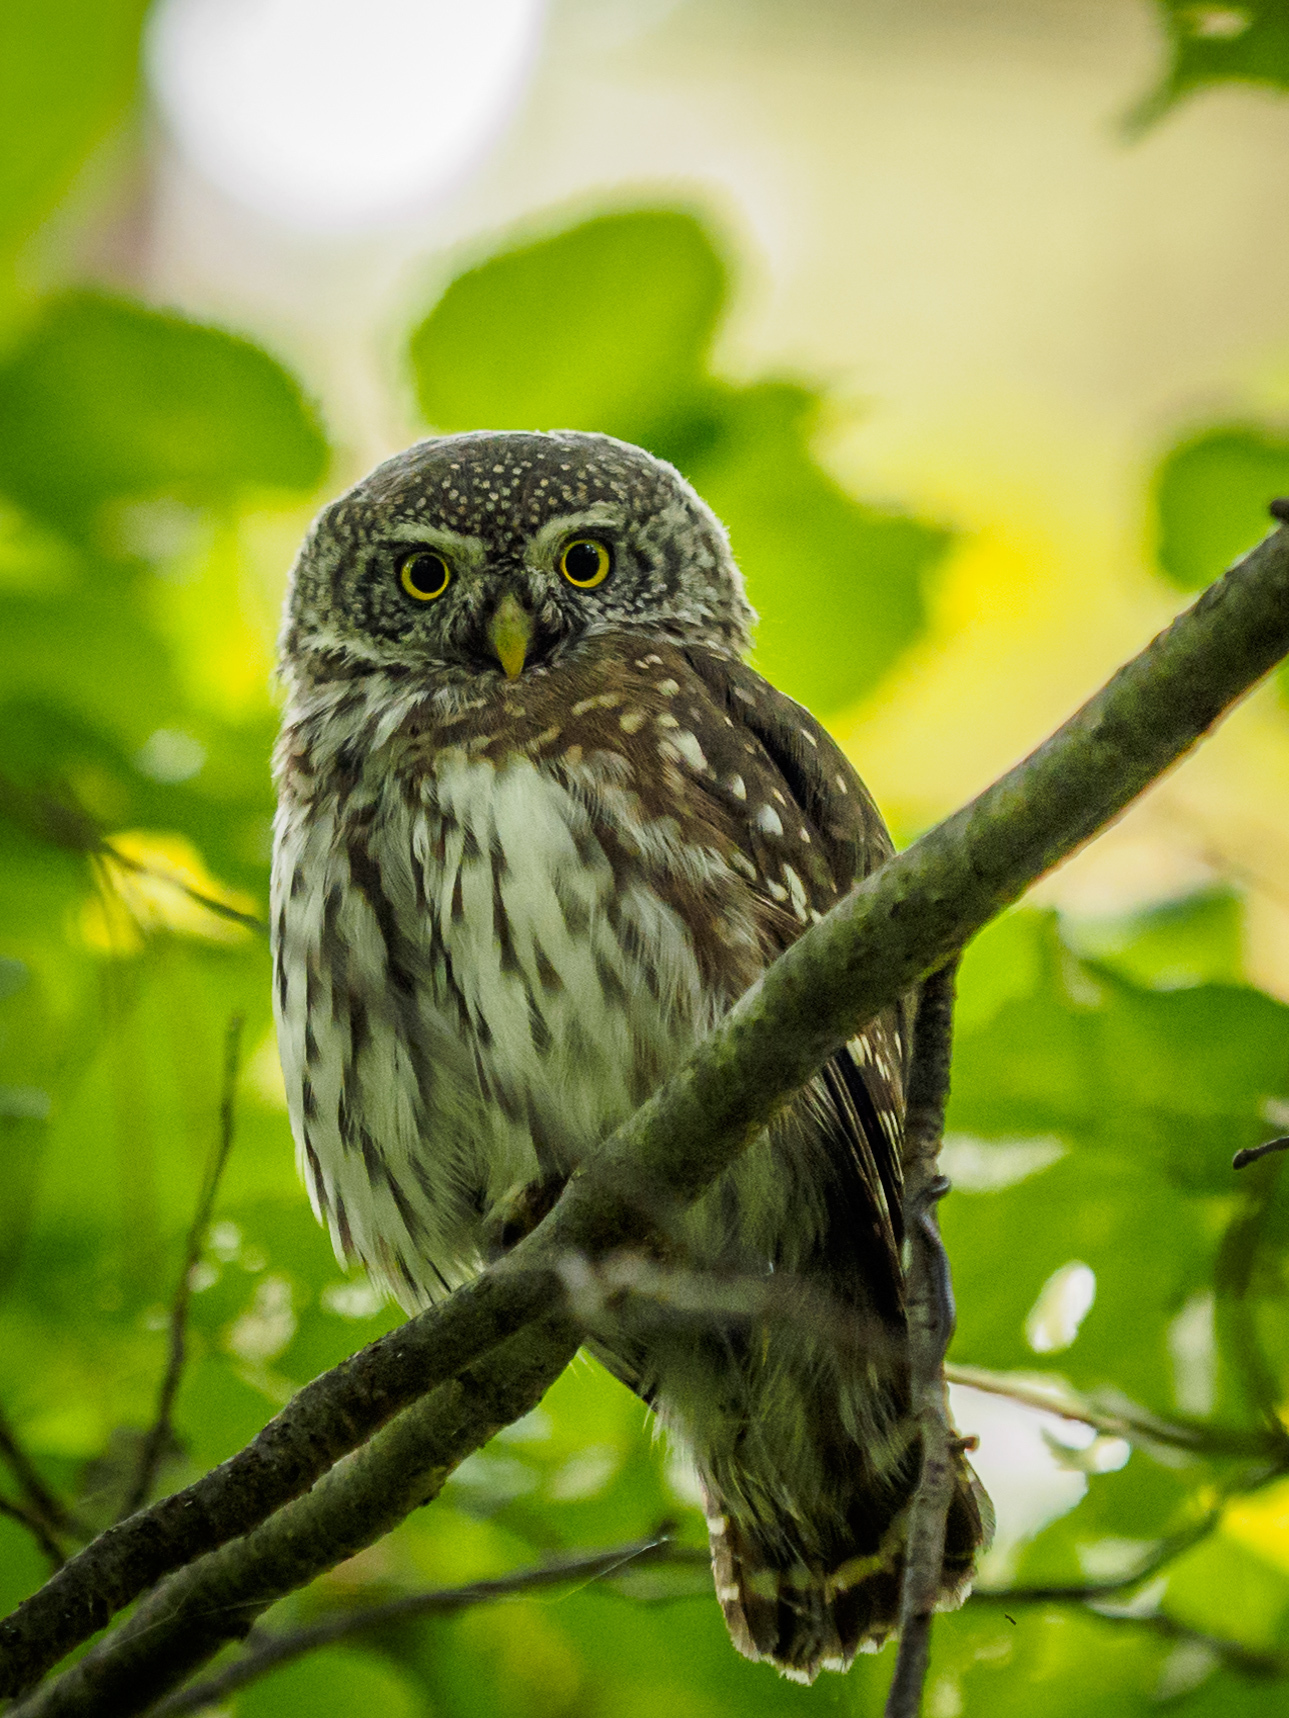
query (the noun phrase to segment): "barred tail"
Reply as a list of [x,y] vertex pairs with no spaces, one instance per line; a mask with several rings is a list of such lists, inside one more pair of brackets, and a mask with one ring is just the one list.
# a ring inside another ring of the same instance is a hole
[[[705,1499],[716,1591],[735,1647],[748,1659],[770,1661],[787,1678],[810,1684],[821,1669],[847,1670],[858,1651],[876,1651],[897,1625],[908,1498],[885,1498],[886,1529],[873,1546],[874,1498],[851,1499],[845,1513],[865,1522],[870,1550],[855,1549],[827,1566],[793,1549],[791,1524],[784,1523],[771,1545],[763,1529],[743,1522],[709,1490]],[[969,1591],[977,1552],[987,1547],[993,1527],[991,1504],[965,1459],[948,1516],[940,1608],[951,1609],[961,1603]]]

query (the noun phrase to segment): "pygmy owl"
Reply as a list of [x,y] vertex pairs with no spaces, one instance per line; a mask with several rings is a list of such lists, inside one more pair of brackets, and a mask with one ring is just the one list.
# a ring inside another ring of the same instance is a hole
[[[781,950],[892,851],[880,816],[847,759],[810,715],[741,663],[753,619],[723,527],[673,467],[606,435],[477,433],[424,441],[385,463],[319,515],[294,566],[281,654],[289,700],[275,761],[279,793],[272,903],[278,1031],[295,1139],[315,1207],[344,1258],[359,1260],[411,1310],[475,1272],[517,1188],[557,1184],[666,1077]],[[706,1498],[717,1592],[737,1648],[804,1680],[882,1642],[896,1620],[905,1518],[920,1460],[909,1412],[901,1246],[901,1146],[909,1023],[900,1006],[888,1010],[843,1050],[676,1226],[667,1255],[693,1280],[774,1287],[774,1311],[743,1315],[724,1298],[593,1329],[594,1351],[651,1406],[692,1457]],[[964,1464],[948,1524],[942,1599],[962,1596],[982,1534],[981,1499]]]

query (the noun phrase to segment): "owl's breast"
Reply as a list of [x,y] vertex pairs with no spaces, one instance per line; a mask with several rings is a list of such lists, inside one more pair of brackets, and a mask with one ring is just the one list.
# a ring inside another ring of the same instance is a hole
[[[640,800],[626,756],[606,750],[551,759],[516,748],[419,745],[372,758],[357,782],[314,781],[307,797],[283,797],[275,851],[273,907],[279,1035],[294,1130],[306,1177],[340,1248],[384,1276],[406,1302],[470,1272],[484,1217],[495,1200],[541,1172],[566,1171],[665,1078],[760,963],[757,927],[742,906],[747,889],[700,827]],[[712,938],[719,943],[729,982],[714,983]]]

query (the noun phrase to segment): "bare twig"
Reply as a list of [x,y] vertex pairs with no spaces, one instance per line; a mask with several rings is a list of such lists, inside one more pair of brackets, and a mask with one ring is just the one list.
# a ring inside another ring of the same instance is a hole
[[1233,1169],[1240,1170],[1271,1154],[1289,1151],[1289,1136],[1282,1136],[1252,1147],[1245,1148],[1235,1153],[1232,1162]]
[[[864,1024],[931,973],[1037,879],[1089,839],[1197,741],[1289,648],[1289,534],[1279,530],[1259,544],[1044,744],[971,803],[869,877],[783,954],[674,1075],[574,1174],[551,1213],[503,1259],[465,1287],[302,1391],[246,1450],[204,1479],[108,1531],[0,1625],[0,1694],[19,1692],[165,1573],[222,1544],[218,1568],[233,1590],[263,1592],[264,1572],[246,1547],[261,1537],[255,1525],[307,1491],[332,1464],[417,1399],[471,1365],[494,1383],[503,1360],[499,1344],[568,1304],[553,1261],[581,1252],[596,1257],[640,1242],[697,1198],[832,1055]],[[94,1652],[129,1676],[148,1659],[135,1628],[152,1601]],[[166,1643],[148,1665],[147,1699],[173,1685]],[[62,1711],[87,1712],[86,1658],[74,1670]]]
[[1237,1642],[1190,1628],[1159,1611],[1142,1616],[1098,1609],[1097,1614],[1101,1620],[1109,1624],[1147,1629],[1169,1640],[1194,1644],[1205,1648],[1217,1659],[1248,1677],[1256,1679],[1276,1679],[1289,1676],[1289,1655],[1251,1649]]
[[1161,1445],[1203,1454],[1259,1457],[1270,1460],[1284,1457],[1284,1442],[1275,1432],[1216,1426],[1201,1421],[1163,1420],[1142,1409],[1107,1409],[1089,1401],[1058,1380],[1049,1381],[971,1366],[950,1363],[945,1366],[946,1381],[1009,1399],[1072,1422],[1085,1424],[1104,1435],[1118,1437],[1140,1445]]
[[45,1521],[34,1512],[0,1495],[0,1514],[16,1522],[29,1532],[55,1571],[62,1567],[66,1560],[63,1551],[52,1535]]
[[917,1718],[929,1657],[931,1621],[942,1585],[946,1520],[956,1484],[959,1447],[949,1416],[943,1366],[955,1322],[949,1266],[936,1221],[935,1204],[949,1187],[937,1170],[950,1078],[955,959],[927,978],[922,985],[915,1022],[904,1153],[904,1210],[907,1253],[906,1298],[909,1339],[910,1405],[919,1429],[922,1454],[918,1485],[910,1507],[900,1605],[898,1654],[885,1708],[885,1718]]
[[1269,1435],[1277,1441],[1282,1463],[1289,1450],[1289,1436],[1278,1412],[1283,1393],[1275,1370],[1264,1351],[1250,1294],[1269,1236],[1273,1206],[1284,1162],[1277,1154],[1240,1180],[1241,1198],[1222,1238],[1215,1264],[1216,1311],[1229,1335],[1228,1349],[1249,1404],[1260,1414]]
[[209,1159],[186,1242],[184,1256],[171,1305],[167,1364],[159,1389],[153,1420],[140,1454],[136,1473],[121,1513],[122,1519],[134,1513],[148,1498],[158,1467],[173,1436],[172,1413],[186,1358],[186,1328],[192,1293],[192,1277],[204,1248],[217,1192],[234,1141],[236,1087],[239,1069],[242,1016],[233,1015],[226,1028],[218,1137]]
[[79,1537],[77,1525],[64,1505],[48,1486],[23,1448],[13,1428],[0,1407],[0,1457],[5,1463],[25,1498],[28,1513],[41,1522],[51,1536],[64,1535]]
[[123,1718],[143,1712],[210,1658],[226,1641],[245,1638],[256,1618],[283,1596],[382,1537],[413,1510],[431,1501],[460,1462],[504,1426],[533,1408],[576,1351],[579,1331],[565,1318],[555,1315],[519,1332],[496,1353],[419,1401],[254,1532],[189,1565],[154,1590],[120,1626],[56,1680],[13,1709],[10,1718],[70,1718],[70,1714]]
[[1080,1602],[1091,1604],[1112,1599],[1141,1585],[1159,1573],[1170,1563],[1213,1533],[1222,1518],[1222,1507],[1216,1507],[1186,1528],[1159,1541],[1155,1548],[1130,1571],[1121,1576],[1094,1582],[998,1588],[976,1588],[968,1602],[975,1604],[1012,1605]]
[[246,913],[213,896],[208,895],[174,874],[128,856],[104,839],[100,841],[95,851],[98,856],[105,858],[124,869],[170,887],[217,916],[246,928],[262,936],[268,936],[269,926],[255,915]]
[[708,1550],[678,1545],[662,1532],[651,1537],[602,1551],[573,1554],[504,1576],[412,1595],[377,1604],[348,1608],[313,1624],[282,1634],[252,1630],[246,1652],[216,1675],[178,1691],[151,1708],[146,1718],[177,1718],[215,1704],[286,1663],[322,1647],[430,1615],[448,1614],[478,1605],[575,1582],[588,1583],[612,1576],[625,1569],[670,1564],[711,1566]]
[[69,794],[64,798],[25,789],[0,775],[0,805],[46,841],[97,860],[110,859],[112,863],[135,874],[165,884],[212,913],[267,937],[269,928],[264,921],[198,889],[181,878],[121,852],[105,836],[103,829]]

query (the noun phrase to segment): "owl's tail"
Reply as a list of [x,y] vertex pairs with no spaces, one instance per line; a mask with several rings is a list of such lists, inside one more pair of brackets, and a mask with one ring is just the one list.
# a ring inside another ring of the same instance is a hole
[[[708,1489],[705,1498],[716,1590],[734,1646],[749,1659],[770,1661],[788,1678],[810,1684],[821,1669],[847,1670],[859,1650],[878,1650],[897,1625],[909,1497],[885,1498],[878,1505],[887,1525],[874,1544],[874,1497],[857,1500],[855,1550],[826,1566],[793,1547],[791,1531],[770,1534],[741,1520]],[[990,1503],[966,1461],[961,1459],[958,1485],[947,1516],[940,1608],[953,1609],[968,1593],[977,1551],[988,1544],[993,1524]]]

